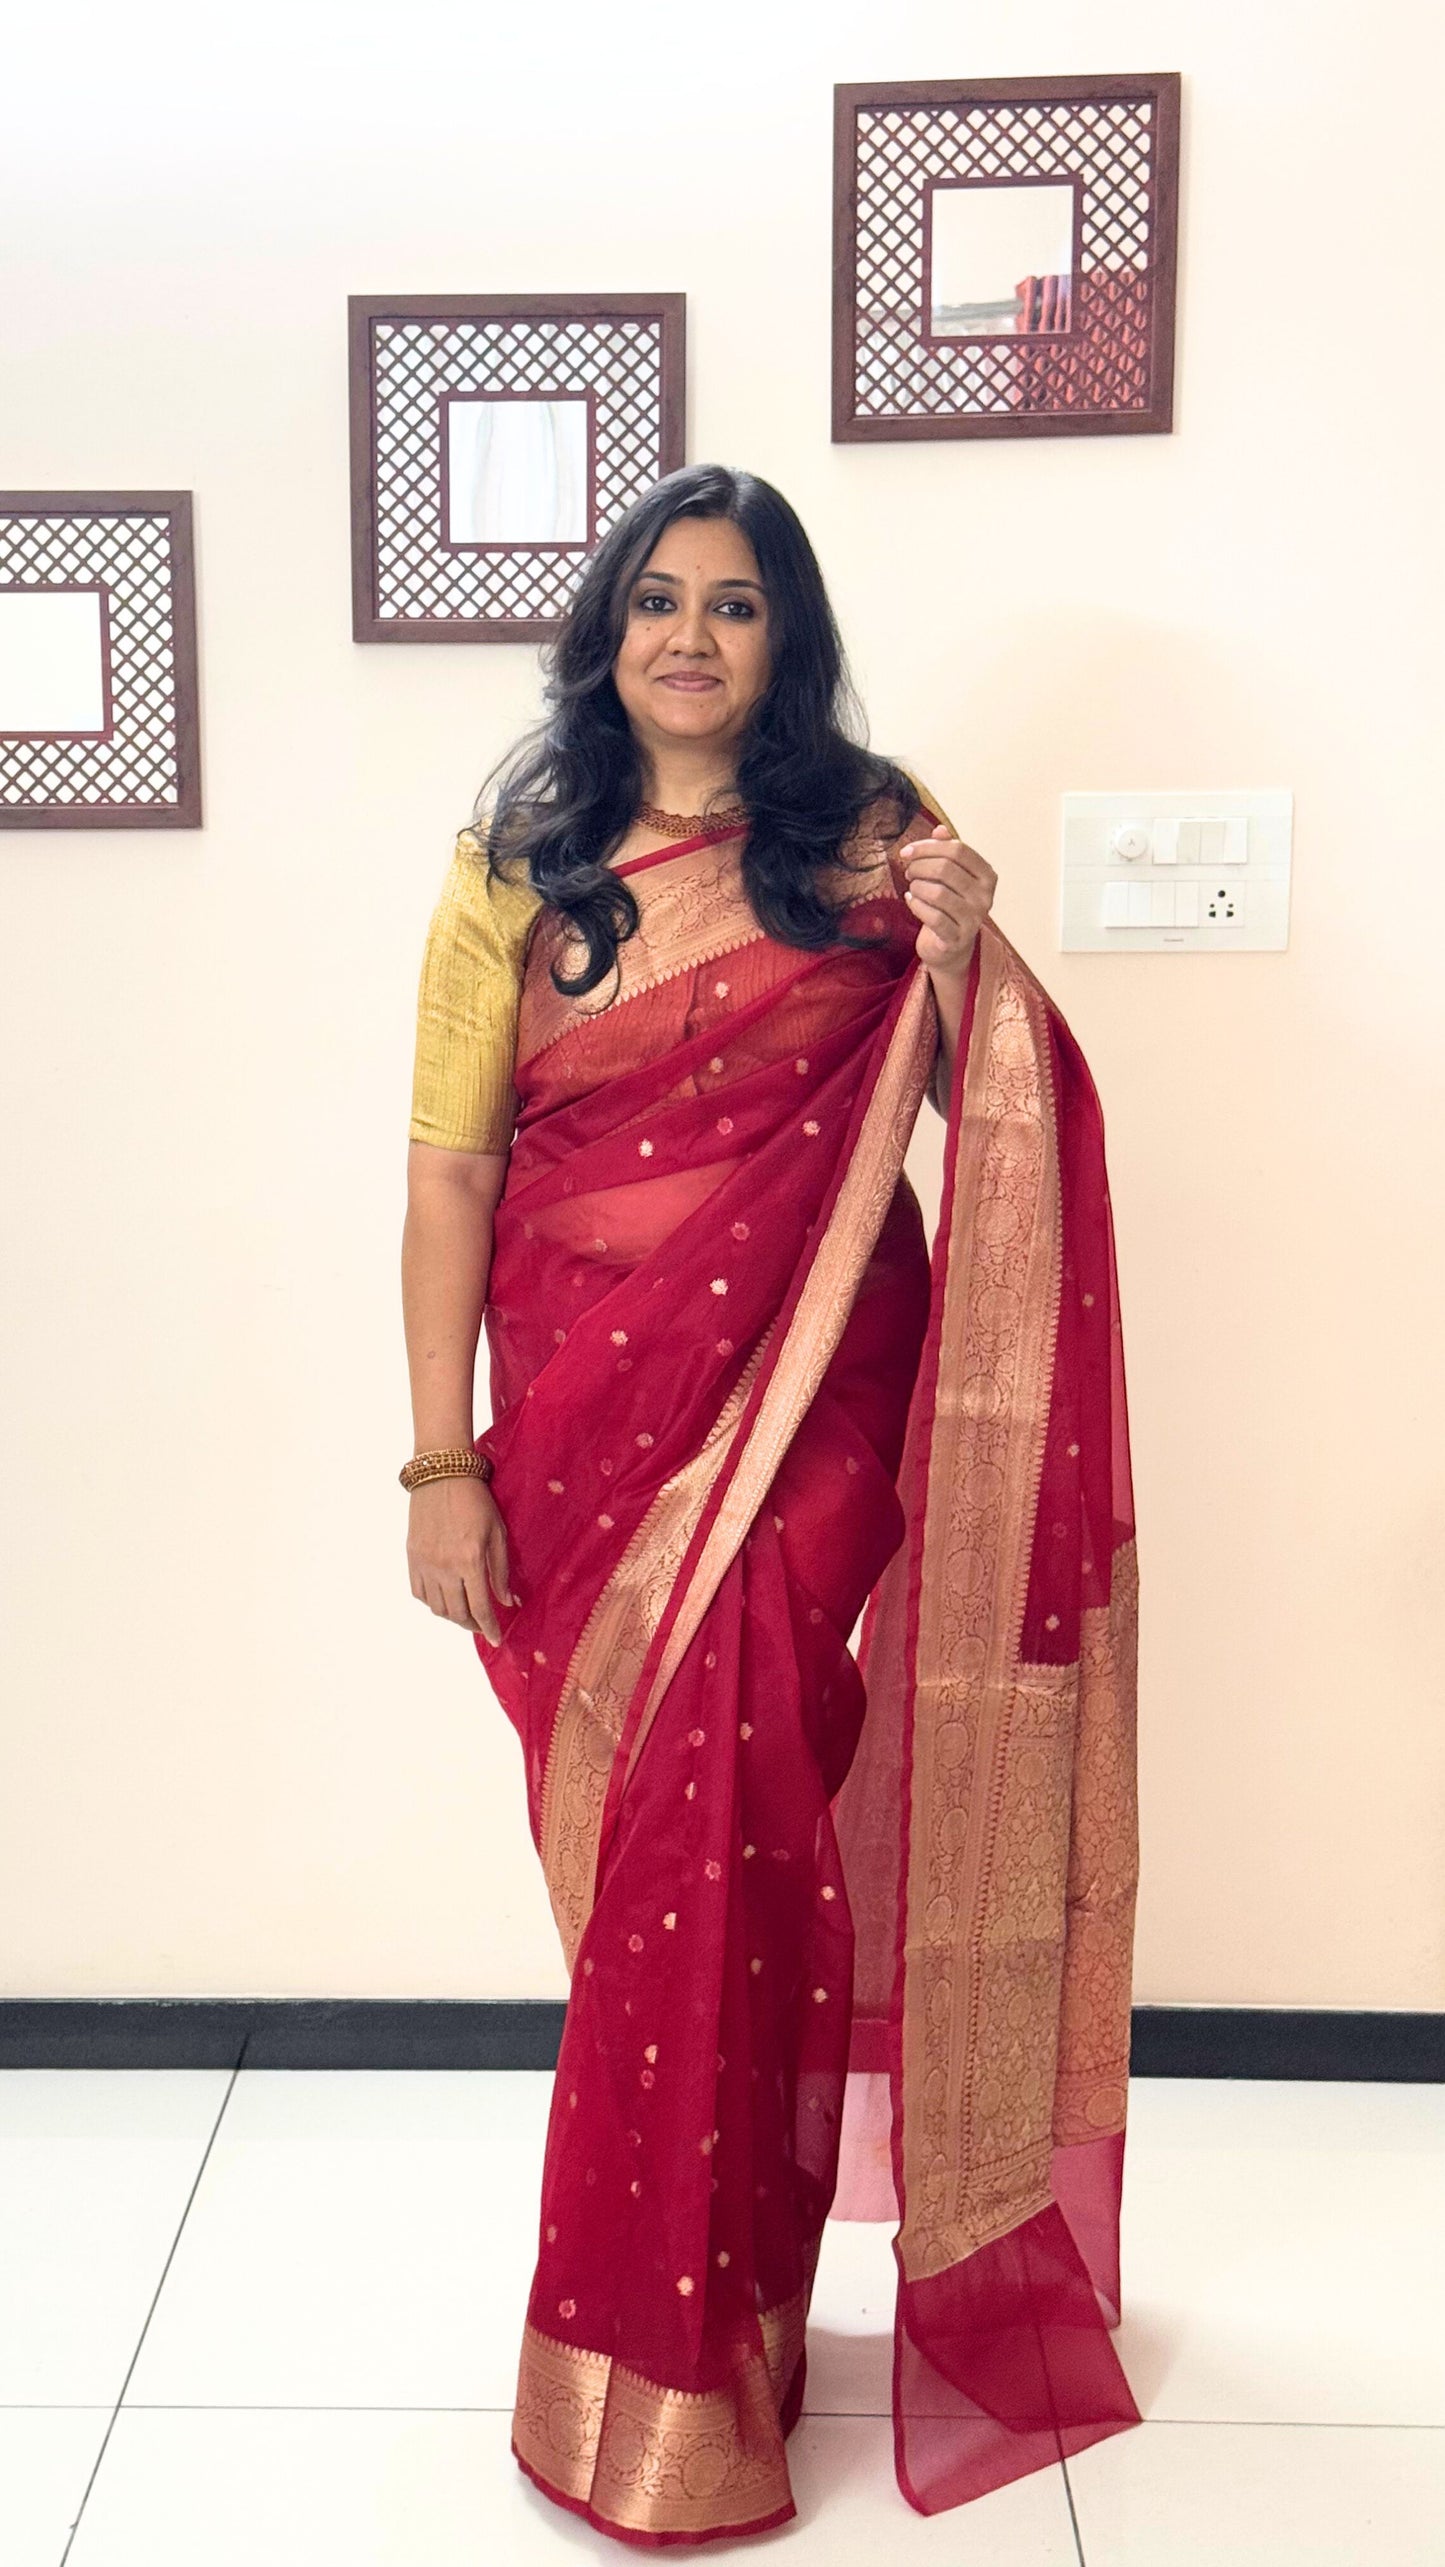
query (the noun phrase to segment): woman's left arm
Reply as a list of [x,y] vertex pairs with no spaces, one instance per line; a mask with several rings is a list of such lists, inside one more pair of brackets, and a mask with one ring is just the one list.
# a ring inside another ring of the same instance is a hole
[[899,852],[908,882],[903,897],[921,923],[915,949],[932,982],[941,1035],[938,1069],[931,1092],[941,1112],[947,1113],[968,975],[979,930],[992,905],[997,879],[994,870],[979,853],[954,837],[948,823],[940,822],[929,837],[906,842]]

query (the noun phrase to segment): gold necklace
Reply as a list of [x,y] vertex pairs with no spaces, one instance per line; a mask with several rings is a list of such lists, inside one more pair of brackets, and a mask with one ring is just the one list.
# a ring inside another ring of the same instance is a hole
[[638,804],[637,816],[639,822],[660,834],[681,837],[741,825],[748,817],[745,804],[736,803],[709,814],[698,813],[687,815],[669,812],[647,802]]

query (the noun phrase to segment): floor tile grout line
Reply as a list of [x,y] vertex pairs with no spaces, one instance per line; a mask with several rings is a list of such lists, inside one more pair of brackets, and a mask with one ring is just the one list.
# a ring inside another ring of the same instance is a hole
[[[139,2399],[126,2400],[127,2413],[339,2413],[415,2415],[438,2414],[488,2415],[512,2413],[512,2402],[382,2401],[332,2401],[306,2398],[285,2401],[215,2400],[187,2402]],[[1164,2430],[1416,2434],[1445,2438],[1445,2416],[1438,2423],[1414,2420],[1323,2418],[1184,2418],[1147,2416],[1143,2425]],[[53,2399],[0,2401],[0,2417],[10,2414],[113,2414],[114,2408],[110,2401]],[[820,2409],[806,2406],[801,2419],[887,2423],[891,2418],[888,2409]]]
[[1087,2567],[1080,2527],[1069,2474],[1067,2459],[1061,2448],[1059,2455],[1059,2464],[1063,2480],[1073,2539],[1079,2567]]
[[205,2169],[237,2082],[251,2037],[249,2031],[244,2036],[223,2097],[194,2176],[102,2438],[84,2488],[58,2566],[65,2567],[107,2449],[131,2379]]

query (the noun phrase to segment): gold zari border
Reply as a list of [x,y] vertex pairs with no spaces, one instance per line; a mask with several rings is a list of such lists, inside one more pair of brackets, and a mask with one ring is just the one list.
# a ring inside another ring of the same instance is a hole
[[696,2536],[753,2522],[779,2512],[792,2498],[778,2411],[804,2345],[808,2287],[759,2317],[763,2351],[742,2357],[730,2386],[697,2394],[661,2386],[604,2354],[567,2345],[528,2324],[524,2332],[513,2433],[515,2450],[545,2485],[622,2529]]
[[1070,1830],[1070,1755],[1077,1670],[1019,1665],[1018,1651],[1052,1375],[1061,1261],[1060,1199],[1046,1018],[1039,992],[1004,941],[986,929],[965,1078],[942,1335],[944,1349],[930,1454],[918,1648],[903,2018],[905,2092],[917,2101],[904,2127],[905,2220],[900,2247],[910,2281],[944,2270],[1048,2202],[1060,1947]]

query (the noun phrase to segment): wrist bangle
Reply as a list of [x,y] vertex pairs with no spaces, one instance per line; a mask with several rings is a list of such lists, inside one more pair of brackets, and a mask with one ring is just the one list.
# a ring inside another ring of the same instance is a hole
[[488,1483],[493,1475],[490,1457],[472,1447],[431,1450],[415,1454],[398,1473],[400,1484],[409,1491],[431,1480],[448,1476],[476,1476]]

